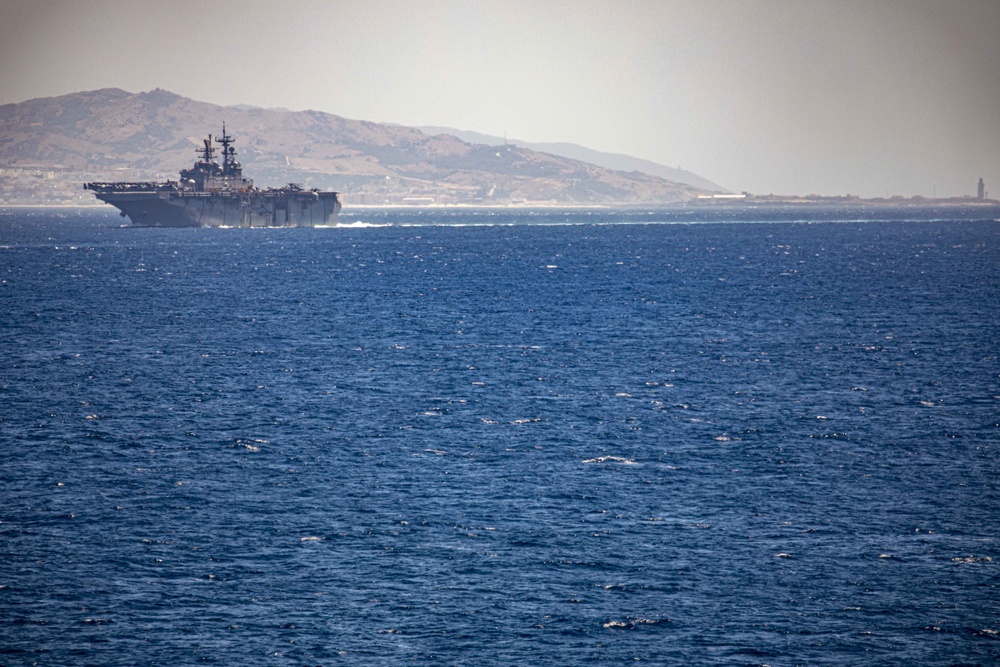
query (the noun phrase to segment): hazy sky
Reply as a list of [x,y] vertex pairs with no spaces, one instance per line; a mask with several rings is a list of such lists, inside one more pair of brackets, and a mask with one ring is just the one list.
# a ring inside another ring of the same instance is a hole
[[535,141],[566,141],[686,168],[731,189],[779,193],[973,195],[978,177],[1000,198],[1000,0],[742,0],[643,1],[569,0],[242,2],[111,0],[0,0],[0,104],[112,86],[137,93],[159,87],[205,102],[321,110],[350,118],[416,125],[442,125]]

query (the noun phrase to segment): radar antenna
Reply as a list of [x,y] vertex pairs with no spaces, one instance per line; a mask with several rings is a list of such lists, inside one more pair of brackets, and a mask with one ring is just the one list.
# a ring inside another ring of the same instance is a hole
[[212,144],[212,135],[210,134],[207,139],[203,140],[204,148],[198,151],[198,152],[204,162],[209,163],[214,163],[214,158],[215,150]]

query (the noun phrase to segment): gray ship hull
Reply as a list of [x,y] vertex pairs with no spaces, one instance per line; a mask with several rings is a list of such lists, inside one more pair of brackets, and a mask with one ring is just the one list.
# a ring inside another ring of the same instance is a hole
[[95,192],[97,198],[116,207],[137,227],[310,227],[335,225],[341,205],[336,192],[292,191],[283,189],[235,193],[214,193],[163,191]]

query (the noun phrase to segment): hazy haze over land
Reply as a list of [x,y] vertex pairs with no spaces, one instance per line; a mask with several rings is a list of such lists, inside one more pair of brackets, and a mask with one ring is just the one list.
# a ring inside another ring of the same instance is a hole
[[7,1],[0,9],[0,104],[108,87],[137,91],[160,87],[207,102],[321,110],[352,118],[415,125],[443,125],[538,142],[575,142],[598,150],[627,154],[690,170],[727,188],[752,192],[943,196],[975,193],[975,181],[983,176],[995,197],[1000,191],[1000,4],[994,0],[907,0],[819,2],[762,1],[634,2],[541,1],[453,2],[113,2]]

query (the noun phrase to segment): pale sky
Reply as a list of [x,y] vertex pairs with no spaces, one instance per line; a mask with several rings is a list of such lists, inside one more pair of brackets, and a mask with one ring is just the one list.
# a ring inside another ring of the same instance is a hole
[[1000,197],[1000,0],[632,0],[491,0],[212,2],[208,0],[0,0],[0,104],[108,87],[138,92],[161,88],[204,102],[320,110],[355,119],[415,125],[442,125],[539,142],[566,141],[682,167],[729,188],[765,194],[972,195],[981,176],[993,196]]

